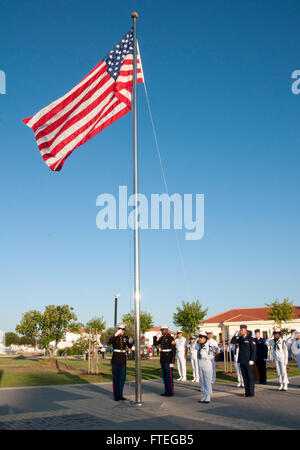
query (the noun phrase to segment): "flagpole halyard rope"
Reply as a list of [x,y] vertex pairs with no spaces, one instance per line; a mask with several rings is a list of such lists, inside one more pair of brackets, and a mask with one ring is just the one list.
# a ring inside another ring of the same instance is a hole
[[[167,182],[164,168],[163,164],[157,136],[151,109],[150,102],[146,85],[145,76],[144,77],[144,88],[150,119],[153,133],[155,142],[155,145],[160,165],[163,181],[165,188],[167,194],[169,195],[169,190]],[[185,267],[183,255],[179,240],[178,234],[176,229],[174,229],[176,241],[177,248],[180,260],[185,281],[187,294],[190,293],[190,284],[187,276],[187,272]]]

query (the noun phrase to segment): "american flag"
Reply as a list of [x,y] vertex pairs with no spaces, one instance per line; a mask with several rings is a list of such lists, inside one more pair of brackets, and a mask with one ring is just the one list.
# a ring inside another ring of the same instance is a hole
[[[40,111],[33,116],[22,121],[34,131],[38,147],[43,158],[50,169],[54,171],[60,171],[67,158],[75,149],[100,132],[105,128],[123,116],[131,110],[131,94],[133,82],[133,27],[123,38],[95,68],[78,84],[69,92]],[[137,61],[137,82],[143,82],[143,74],[140,56],[138,50]]]

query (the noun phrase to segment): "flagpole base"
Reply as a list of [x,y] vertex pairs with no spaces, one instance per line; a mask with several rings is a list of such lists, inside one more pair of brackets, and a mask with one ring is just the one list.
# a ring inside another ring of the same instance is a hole
[[143,402],[131,401],[130,404],[132,406],[141,406],[145,403]]

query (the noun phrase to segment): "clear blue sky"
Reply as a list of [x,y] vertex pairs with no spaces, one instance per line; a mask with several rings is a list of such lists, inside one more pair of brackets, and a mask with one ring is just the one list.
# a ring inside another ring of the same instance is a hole
[[[1,258],[0,265],[1,291],[0,330],[13,330],[25,310],[44,308],[47,304],[69,304],[74,307],[80,321],[85,322],[95,315],[103,314],[109,326],[113,320],[113,296],[120,291],[120,315],[127,312],[134,303],[130,299],[132,280],[132,237],[130,231],[101,231],[96,228],[96,197],[102,193],[117,193],[119,185],[132,185],[132,116],[127,115],[74,152],[59,173],[52,173],[40,157],[32,131],[20,122],[69,90],[83,78],[119,40],[131,26],[130,11],[139,11],[138,30],[142,60],[170,192],[205,194],[205,237],[198,241],[185,241],[183,232],[179,233],[188,279],[186,284],[177,250],[174,231],[142,231],[141,236],[141,276],[142,308],[153,314],[156,325],[166,321],[171,327],[173,313],[182,300],[199,299],[210,316],[231,308],[261,306],[274,299],[288,297],[300,305],[299,269],[300,265],[299,225],[300,97],[291,93],[291,73],[300,67],[300,4],[298,0],[218,0],[210,1],[86,0],[33,0],[29,2],[1,1],[0,20],[0,69],[6,72],[8,94],[0,96],[1,195]],[[140,126],[140,191],[146,194],[164,192],[161,175],[142,86],[139,86]]]

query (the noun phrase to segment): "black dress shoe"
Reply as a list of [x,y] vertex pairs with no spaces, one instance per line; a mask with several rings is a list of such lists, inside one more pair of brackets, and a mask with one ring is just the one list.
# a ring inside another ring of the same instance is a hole
[[171,397],[175,395],[173,394],[162,393],[159,395],[167,397]]
[[119,399],[124,401],[128,399],[124,397],[123,397],[122,397]]
[[254,394],[248,394],[248,397],[254,397],[256,395]]
[[114,399],[114,401],[120,401],[120,399]]

